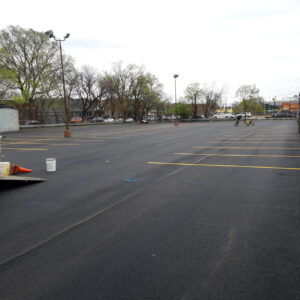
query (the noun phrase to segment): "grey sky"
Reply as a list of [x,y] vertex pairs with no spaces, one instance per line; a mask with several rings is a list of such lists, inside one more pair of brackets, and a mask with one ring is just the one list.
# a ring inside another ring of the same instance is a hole
[[40,1],[32,0],[24,1],[18,0],[13,2],[14,10],[12,10],[12,3],[6,1],[1,4],[2,12],[12,12],[1,15],[0,28],[3,29],[10,25],[16,25],[41,31],[52,29],[59,38],[70,32],[71,36],[63,45],[65,52],[75,58],[78,67],[85,64],[92,65],[100,71],[110,70],[112,62],[121,61],[145,66],[148,71],[156,75],[164,85],[167,94],[174,98],[174,81],[173,74],[179,74],[177,81],[177,97],[183,96],[186,85],[196,81],[201,83],[214,82],[220,87],[227,85],[227,103],[232,102],[237,88],[243,84],[256,84],[267,101],[274,96],[291,96],[300,92],[300,72],[297,67],[300,63],[300,2],[292,0],[229,0],[225,1],[219,0],[202,1],[198,0],[153,0],[149,1],[139,0],[108,0],[63,1],[53,0],[46,5]]

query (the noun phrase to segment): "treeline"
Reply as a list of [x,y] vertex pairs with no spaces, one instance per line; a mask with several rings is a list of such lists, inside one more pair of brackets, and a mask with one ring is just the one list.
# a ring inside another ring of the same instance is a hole
[[[156,110],[157,115],[176,113],[182,117],[195,116],[203,113],[206,117],[221,106],[225,88],[218,89],[212,84],[202,86],[198,83],[192,83],[186,88],[184,97],[174,106],[163,91],[163,87],[156,76],[146,71],[144,67],[131,64],[124,66],[122,62],[113,63],[111,70],[101,73],[91,66],[83,66],[80,70],[75,67],[74,60],[71,56],[63,55],[66,92],[72,110],[73,106],[80,107],[82,117],[87,118],[89,110],[93,109],[96,115],[103,116],[109,113],[110,116],[127,118],[131,117],[137,121],[148,115],[150,111]],[[19,26],[10,26],[0,32],[0,99],[12,99],[18,104],[26,104],[29,120],[37,116],[44,117],[50,109],[54,110],[59,107],[58,100],[62,104],[63,95],[61,66],[59,44],[49,38],[43,33],[30,29],[24,29]],[[252,99],[257,99],[257,95],[251,95]],[[242,102],[245,103],[245,99],[241,97]]]
[[[26,30],[18,26],[11,26],[0,32],[0,98],[12,99],[18,104],[27,103],[29,118],[33,118],[36,111],[41,115],[57,104],[57,99],[63,99],[62,77],[59,46],[57,42],[50,40],[45,34],[31,29]],[[103,115],[108,109],[113,116],[116,109],[121,112],[123,117],[131,116],[136,120],[140,119],[152,109],[161,110],[165,107],[167,97],[163,92],[163,86],[154,75],[146,71],[144,67],[130,64],[125,66],[120,62],[114,63],[111,71],[100,73],[94,68],[90,66],[84,66],[80,69],[75,68],[73,57],[63,55],[66,90],[67,98],[76,101],[70,101],[70,105],[75,105],[81,108],[83,117],[86,118],[88,111],[93,107],[97,115]]]

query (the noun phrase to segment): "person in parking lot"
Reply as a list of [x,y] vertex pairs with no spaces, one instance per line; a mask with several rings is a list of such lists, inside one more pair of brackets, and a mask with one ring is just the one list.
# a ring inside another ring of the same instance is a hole
[[236,118],[235,126],[238,126],[239,122],[241,119],[241,115],[238,115]]

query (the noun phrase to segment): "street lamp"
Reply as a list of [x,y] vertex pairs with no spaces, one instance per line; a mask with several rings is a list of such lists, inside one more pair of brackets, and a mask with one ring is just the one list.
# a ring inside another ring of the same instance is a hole
[[300,94],[299,92],[298,99],[298,131],[300,134]]
[[179,76],[178,74],[174,74],[173,76],[175,81],[175,110],[176,120],[177,118],[177,101],[176,86],[176,78],[180,77]]
[[67,102],[66,92],[65,88],[64,69],[63,62],[62,49],[61,42],[65,41],[68,37],[69,39],[70,34],[68,32],[65,36],[64,39],[56,39],[56,38],[52,30],[48,30],[50,31],[45,32],[45,36],[46,35],[51,39],[52,37],[55,41],[59,42],[60,50],[61,67],[62,71],[63,90],[64,96],[65,117],[66,130],[64,132],[64,137],[71,137],[72,133],[70,129],[69,131],[69,110]]

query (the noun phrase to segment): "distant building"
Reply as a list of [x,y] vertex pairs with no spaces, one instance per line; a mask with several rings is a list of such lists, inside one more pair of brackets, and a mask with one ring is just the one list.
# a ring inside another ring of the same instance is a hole
[[286,102],[282,102],[281,106],[281,110],[286,110],[293,111],[297,112],[299,109],[299,103]]

